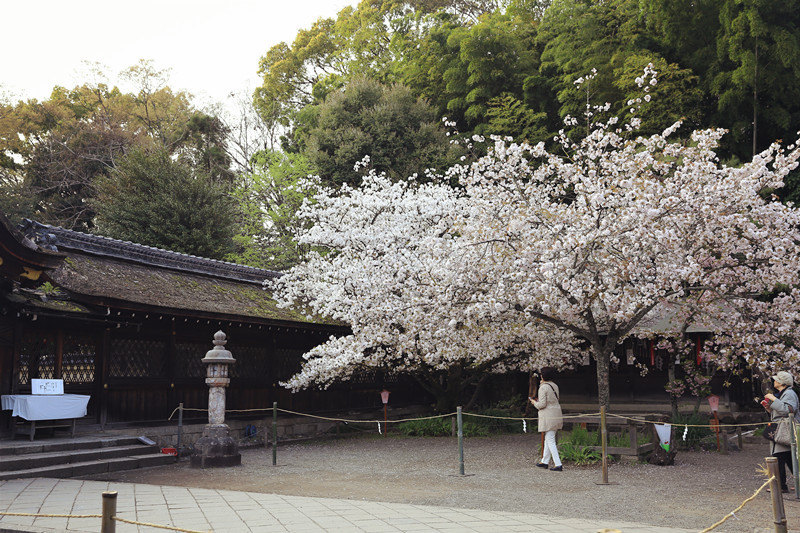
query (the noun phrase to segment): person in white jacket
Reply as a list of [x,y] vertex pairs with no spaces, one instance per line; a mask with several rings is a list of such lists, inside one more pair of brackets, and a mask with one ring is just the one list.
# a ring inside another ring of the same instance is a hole
[[536,465],[541,468],[548,468],[551,457],[554,465],[550,470],[559,471],[563,470],[556,443],[556,431],[563,428],[562,410],[559,401],[559,388],[552,380],[556,371],[550,367],[541,368],[541,381],[537,393],[537,398],[528,398],[538,411],[538,431],[545,434],[542,462]]

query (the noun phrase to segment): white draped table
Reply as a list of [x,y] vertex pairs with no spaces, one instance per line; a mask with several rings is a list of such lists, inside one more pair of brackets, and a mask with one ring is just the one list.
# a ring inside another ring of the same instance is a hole
[[[36,421],[71,420],[72,433],[74,437],[75,425],[75,420],[87,415],[87,406],[90,396],[86,395],[64,394],[62,395],[0,395],[0,405],[3,410],[12,410],[12,416],[24,419],[31,423],[30,440],[32,440],[37,426]],[[67,425],[64,423],[54,423],[50,424],[39,424],[39,427],[61,427]],[[16,421],[12,426],[12,437],[16,427]]]

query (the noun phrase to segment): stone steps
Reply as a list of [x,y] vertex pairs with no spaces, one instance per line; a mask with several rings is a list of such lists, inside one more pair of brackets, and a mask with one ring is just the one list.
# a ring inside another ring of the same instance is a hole
[[140,443],[136,437],[86,437],[77,439],[66,439],[18,444],[13,441],[7,445],[0,445],[0,480],[36,477],[47,477],[68,478],[109,472],[170,464],[175,461],[175,457],[161,453],[157,447]]

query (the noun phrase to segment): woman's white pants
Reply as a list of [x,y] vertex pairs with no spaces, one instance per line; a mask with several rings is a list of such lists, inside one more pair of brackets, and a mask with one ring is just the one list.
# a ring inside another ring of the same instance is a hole
[[556,468],[562,464],[559,455],[556,443],[556,430],[553,430],[545,432],[544,449],[542,460],[542,464],[549,464],[551,457]]

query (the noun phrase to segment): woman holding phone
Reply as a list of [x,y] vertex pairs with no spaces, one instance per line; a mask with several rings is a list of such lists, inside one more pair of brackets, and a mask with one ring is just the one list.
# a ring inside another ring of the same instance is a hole
[[552,381],[556,371],[550,367],[543,367],[540,373],[541,379],[536,398],[528,398],[538,411],[538,431],[545,434],[542,462],[536,465],[541,468],[548,468],[551,457],[554,465],[550,470],[557,471],[563,470],[556,443],[556,431],[563,428],[562,412],[559,401],[559,387]]

